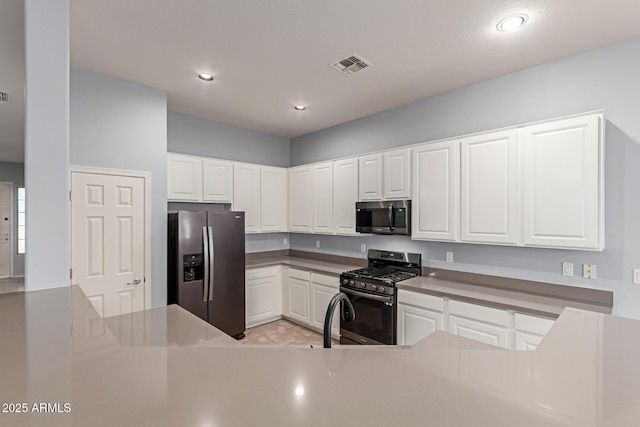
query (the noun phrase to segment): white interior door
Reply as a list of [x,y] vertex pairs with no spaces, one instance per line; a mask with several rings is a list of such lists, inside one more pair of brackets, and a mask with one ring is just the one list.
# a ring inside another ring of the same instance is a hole
[[11,205],[12,195],[12,185],[9,183],[0,183],[0,278],[11,276],[11,254],[12,249],[11,245],[12,225],[12,209]]
[[145,235],[145,185],[144,178],[138,177],[72,172],[72,283],[80,285],[100,316],[106,317],[138,311],[144,309]]

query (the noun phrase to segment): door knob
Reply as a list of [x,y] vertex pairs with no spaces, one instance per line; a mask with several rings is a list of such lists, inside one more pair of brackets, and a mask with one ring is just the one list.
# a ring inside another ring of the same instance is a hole
[[136,285],[140,283],[141,281],[141,279],[139,278],[135,278],[133,281],[133,282],[126,283],[126,285]]

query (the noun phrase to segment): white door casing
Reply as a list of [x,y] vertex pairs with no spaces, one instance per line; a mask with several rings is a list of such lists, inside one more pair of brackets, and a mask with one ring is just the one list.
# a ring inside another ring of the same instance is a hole
[[72,284],[78,284],[83,290],[100,316],[107,317],[142,310],[150,301],[150,289],[144,278],[148,276],[149,250],[147,207],[148,176],[141,174],[133,177],[125,172],[107,171],[100,173],[80,171],[75,167],[71,174],[72,199],[71,204],[72,256]]
[[13,256],[12,234],[13,214],[13,185],[10,183],[0,183],[0,278],[13,276],[12,268]]

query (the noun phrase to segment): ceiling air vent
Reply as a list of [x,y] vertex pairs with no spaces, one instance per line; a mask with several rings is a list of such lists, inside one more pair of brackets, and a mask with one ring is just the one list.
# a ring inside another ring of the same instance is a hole
[[367,68],[373,65],[354,53],[351,55],[341,59],[334,63],[329,64],[329,66],[344,74],[349,76],[359,71]]
[[0,92],[0,102],[9,102],[9,94],[4,92]]

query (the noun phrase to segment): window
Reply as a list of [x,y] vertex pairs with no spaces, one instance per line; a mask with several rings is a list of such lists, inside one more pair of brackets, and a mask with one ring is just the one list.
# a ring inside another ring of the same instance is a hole
[[18,188],[18,242],[18,254],[25,254],[25,188]]

